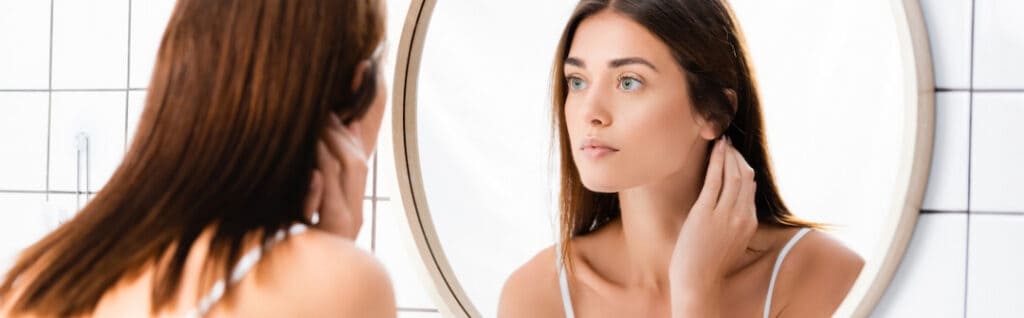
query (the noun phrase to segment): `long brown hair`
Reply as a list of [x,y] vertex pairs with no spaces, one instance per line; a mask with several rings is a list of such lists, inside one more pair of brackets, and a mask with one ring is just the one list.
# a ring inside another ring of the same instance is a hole
[[[557,51],[553,67],[552,88],[553,109],[552,120],[553,130],[558,132],[561,177],[560,202],[560,256],[565,263],[570,264],[571,238],[591,233],[621,215],[617,193],[596,193],[585,188],[573,159],[568,132],[564,119],[564,108],[567,95],[563,66],[578,26],[585,19],[605,10],[613,10],[639,23],[667,45],[686,78],[695,112],[718,127],[726,127],[724,133],[756,172],[755,180],[757,184],[755,199],[758,223],[792,227],[820,227],[816,224],[800,220],[792,215],[782,199],[775,184],[765,139],[763,117],[756,84],[746,51],[741,31],[729,6],[722,0],[581,0],[565,26]],[[737,105],[735,112],[726,90],[735,92]]]
[[365,115],[376,92],[376,66],[371,66],[359,89],[353,92],[352,82],[358,65],[369,59],[384,37],[384,11],[380,0],[332,0],[310,1],[278,0],[178,0],[163,36],[139,127],[122,162],[105,187],[75,217],[21,253],[0,286],[0,295],[11,296],[14,290],[22,290],[11,312],[29,312],[46,316],[72,316],[91,312],[105,293],[123,279],[138,276],[146,265],[167,262],[156,274],[151,297],[153,314],[173,304],[181,285],[184,264],[197,237],[209,226],[214,229],[205,267],[225,278],[239,258],[244,235],[257,232],[265,243],[279,230],[295,223],[308,223],[303,214],[303,205],[315,165],[316,143],[326,127],[329,112],[337,113],[346,124]]

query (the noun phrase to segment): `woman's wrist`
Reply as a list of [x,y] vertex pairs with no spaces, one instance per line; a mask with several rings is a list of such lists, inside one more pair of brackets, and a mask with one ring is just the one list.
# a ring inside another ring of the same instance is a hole
[[672,306],[672,316],[676,318],[687,317],[716,317],[720,316],[718,311],[721,307],[721,301],[722,285],[720,281],[713,279],[693,279],[681,274],[671,274],[670,279]]
[[720,316],[719,309],[720,309],[721,291],[720,284],[709,285],[703,284],[689,284],[673,283],[670,290],[672,306],[671,310],[673,318],[694,317],[716,317]]

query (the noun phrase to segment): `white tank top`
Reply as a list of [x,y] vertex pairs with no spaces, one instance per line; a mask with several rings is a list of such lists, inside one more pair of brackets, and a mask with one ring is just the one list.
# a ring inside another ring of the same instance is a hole
[[[262,255],[262,249],[259,247],[255,247],[244,254],[237,262],[227,282],[223,279],[217,281],[209,291],[201,298],[196,307],[186,313],[186,317],[197,318],[206,316],[208,312],[224,295],[226,284],[236,284],[257,264]],[[286,237],[285,230],[278,231],[269,243],[268,249],[274,244],[278,243],[283,240],[288,236],[296,235],[305,231],[308,228],[302,224],[293,224],[287,231]]]
[[[808,228],[802,228],[790,239],[780,252],[775,262],[769,284],[764,307],[763,318],[769,318],[772,297],[779,270],[786,256],[794,245],[806,234],[812,229]],[[575,318],[571,300],[565,267],[562,263],[561,257],[556,254],[556,265],[558,269],[559,282],[564,310],[566,318]],[[560,243],[555,251],[560,251]]]

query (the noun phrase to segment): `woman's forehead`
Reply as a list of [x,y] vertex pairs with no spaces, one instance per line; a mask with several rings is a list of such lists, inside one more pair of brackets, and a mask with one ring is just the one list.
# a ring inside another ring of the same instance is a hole
[[584,62],[587,66],[600,64],[604,65],[611,61],[624,58],[636,57],[645,59],[656,65],[672,62],[672,55],[667,45],[643,26],[625,15],[610,10],[606,10],[586,18],[581,22],[576,31],[569,50],[569,56]]

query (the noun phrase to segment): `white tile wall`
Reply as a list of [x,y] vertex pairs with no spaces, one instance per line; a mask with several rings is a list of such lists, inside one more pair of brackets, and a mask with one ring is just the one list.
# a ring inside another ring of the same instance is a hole
[[146,88],[151,78],[151,73],[162,36],[174,7],[176,0],[148,0],[140,1],[131,1],[131,24],[130,33],[131,44],[130,51],[130,88]]
[[971,167],[971,192],[970,211],[1024,212],[1024,124],[1024,91],[1020,92],[973,92],[973,101]]
[[971,317],[1024,317],[1024,262],[1024,254],[1020,246],[1024,239],[1024,217],[1018,215],[972,214],[970,224],[968,266],[967,315]]
[[96,0],[88,1],[66,0],[53,0],[53,7],[53,89],[122,89],[126,87],[128,43],[128,0]]
[[0,67],[0,89],[47,89],[49,84],[49,61],[50,3],[46,1],[0,1],[0,49]]
[[9,267],[14,258],[20,251],[42,237],[50,229],[48,216],[40,212],[44,211],[45,194],[20,194],[0,193],[0,233],[3,233],[3,239],[0,239],[0,270]]
[[55,227],[73,218],[78,211],[87,204],[90,197],[88,194],[51,193],[47,201],[44,206],[46,217],[46,221],[51,227]]
[[911,242],[893,281],[873,313],[874,317],[961,317],[963,313],[966,282],[965,274],[967,251],[967,215],[963,213],[929,213],[920,216]]
[[145,104],[145,100],[147,95],[145,91],[129,91],[128,102],[126,134],[126,147],[129,147],[135,134],[139,121],[141,118],[141,114]]
[[926,25],[929,30],[929,38],[931,45],[936,87],[947,89],[968,89],[970,85],[970,48],[972,21],[972,0],[921,0]]
[[[50,138],[50,173],[49,178],[51,190],[74,191],[97,191],[105,184],[120,162],[124,151],[124,144],[126,101],[125,92],[56,92],[52,94]],[[84,154],[79,161],[79,137],[82,133],[88,136],[88,159]]]
[[48,92],[0,92],[0,157],[4,161],[0,166],[0,189],[17,190],[44,190],[46,181],[46,140],[48,104]]
[[381,202],[378,208],[377,246],[375,254],[384,264],[388,270],[396,290],[396,299],[398,307],[411,308],[421,308],[432,309],[436,308],[431,297],[433,290],[424,285],[414,265],[420,263],[412,245],[412,241],[408,234],[408,225],[401,223],[402,217],[397,213],[404,213],[399,203]]
[[1024,18],[1024,1],[1014,0],[975,0],[975,4],[974,73],[974,89],[1013,89],[1020,90],[1024,89],[1024,32]]
[[925,198],[922,206],[923,210],[944,211],[967,211],[967,200],[970,135],[970,93],[965,91],[958,92],[940,92],[936,94],[935,129],[932,163]]
[[395,159],[393,153],[392,129],[390,124],[392,120],[391,112],[389,107],[389,111],[386,111],[382,119],[384,124],[379,134],[377,150],[378,156],[377,160],[378,170],[378,195],[386,197],[397,205],[400,205],[401,199],[400,193],[398,187],[398,181],[395,168]]
[[374,244],[373,217],[374,213],[371,200],[363,200],[363,223],[359,233],[356,239],[356,245],[366,250],[372,250],[373,244]]

